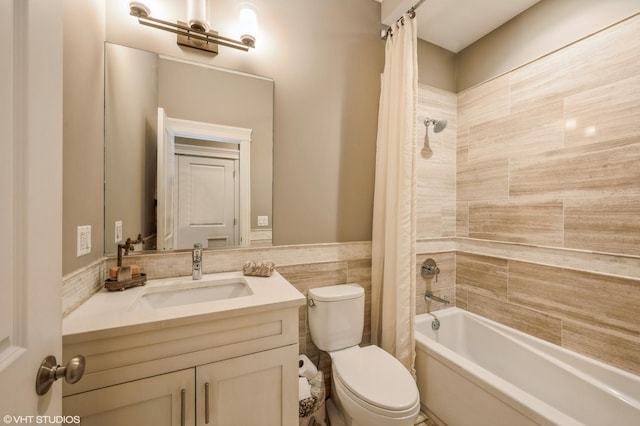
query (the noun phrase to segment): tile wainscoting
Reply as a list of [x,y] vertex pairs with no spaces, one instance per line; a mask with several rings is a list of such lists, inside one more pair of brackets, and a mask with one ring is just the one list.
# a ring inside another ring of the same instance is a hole
[[[244,263],[251,260],[274,262],[278,271],[282,272],[287,267],[303,266],[309,264],[316,264],[351,261],[361,259],[371,259],[371,242],[354,242],[350,243],[322,244],[248,248],[239,248],[223,250],[204,250],[202,265],[204,274],[241,270]],[[99,260],[81,269],[63,277],[63,316],[67,315],[96,292],[102,288],[109,267],[116,267],[116,257],[107,257]],[[123,265],[139,265],[148,278],[152,279],[192,275],[191,250],[166,253],[152,253],[134,254],[123,257]]]
[[[587,356],[595,358],[635,374],[640,374],[640,272],[640,259],[633,257],[610,256],[591,253],[556,250],[558,256],[553,258],[553,265],[543,262],[522,261],[522,252],[516,251],[516,257],[509,256],[507,247],[502,247],[502,256],[472,253],[461,250],[456,253],[456,302],[457,306]],[[546,258],[553,249],[530,247],[530,258]],[[574,267],[595,258],[601,260],[609,257],[610,263],[602,262],[599,269],[590,263],[584,270]],[[464,241],[467,248],[471,241]],[[619,274],[623,269],[626,275]]]
[[[442,304],[423,300],[426,289],[457,306],[640,375],[640,280],[640,257],[619,255],[461,238],[442,238],[418,241],[416,261],[416,312],[422,313],[443,308]],[[356,282],[365,287],[366,313],[364,344],[370,344],[371,242],[345,243],[238,249],[223,251],[206,251],[203,264],[205,273],[239,270],[246,260],[270,260],[276,263],[276,269],[304,294],[313,287]],[[64,277],[63,308],[65,316],[101,288],[108,267],[116,263],[114,258],[106,258]],[[164,254],[146,254],[124,257],[124,264],[139,264],[151,279],[191,274],[190,251]],[[330,371],[328,356],[322,356],[311,341],[308,329],[306,307],[300,307],[300,352],[306,354],[326,371]],[[420,276],[420,265],[427,258],[433,258],[441,271],[437,278],[425,280]]]

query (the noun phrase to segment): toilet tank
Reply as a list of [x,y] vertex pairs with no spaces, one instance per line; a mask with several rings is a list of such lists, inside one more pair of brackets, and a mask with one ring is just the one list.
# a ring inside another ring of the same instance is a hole
[[320,349],[326,351],[333,351],[358,345],[362,339],[364,324],[364,288],[357,284],[343,284],[309,289],[308,294],[308,318],[311,337],[315,345]]

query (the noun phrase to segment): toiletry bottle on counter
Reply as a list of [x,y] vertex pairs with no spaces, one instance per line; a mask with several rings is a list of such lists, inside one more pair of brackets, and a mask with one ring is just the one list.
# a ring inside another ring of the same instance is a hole
[[196,243],[194,246],[192,253],[192,277],[194,280],[198,280],[202,278],[202,244]]

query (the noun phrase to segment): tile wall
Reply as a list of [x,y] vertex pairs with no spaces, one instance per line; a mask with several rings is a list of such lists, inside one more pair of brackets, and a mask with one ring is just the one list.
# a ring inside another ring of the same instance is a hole
[[456,299],[457,305],[640,375],[640,17],[634,17],[520,68],[458,94],[457,189],[457,207]]
[[457,207],[457,236],[481,239],[640,256],[640,205],[637,201],[640,194],[640,84],[640,17],[636,17],[486,83],[460,93],[458,99]]
[[[418,88],[417,121],[417,173],[418,177],[417,192],[417,238],[416,277],[416,313],[418,314],[442,308],[442,304],[435,302],[426,302],[424,298],[425,291],[430,290],[437,296],[451,300],[451,305],[455,304],[455,243],[454,238],[456,230],[456,151],[457,127],[457,98],[456,94],[420,84]],[[441,272],[437,277],[424,279],[420,273],[420,265],[428,258],[433,258]],[[430,118],[448,121],[447,127],[439,133],[434,133],[433,126],[425,127],[424,118]]]

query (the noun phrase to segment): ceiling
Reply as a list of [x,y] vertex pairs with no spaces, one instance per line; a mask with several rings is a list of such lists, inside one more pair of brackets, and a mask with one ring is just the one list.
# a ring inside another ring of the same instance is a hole
[[[416,11],[416,16],[418,20],[418,37],[439,46],[456,53],[495,29],[538,2],[540,0],[425,0]],[[401,10],[407,10],[419,0],[384,0],[384,2],[397,3]],[[399,17],[401,13],[395,12]]]

